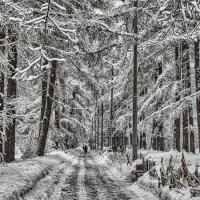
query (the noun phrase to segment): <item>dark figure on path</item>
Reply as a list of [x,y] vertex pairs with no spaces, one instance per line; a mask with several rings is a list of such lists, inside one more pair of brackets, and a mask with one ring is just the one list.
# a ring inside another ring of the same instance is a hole
[[88,148],[86,144],[84,147],[85,156],[86,155]]

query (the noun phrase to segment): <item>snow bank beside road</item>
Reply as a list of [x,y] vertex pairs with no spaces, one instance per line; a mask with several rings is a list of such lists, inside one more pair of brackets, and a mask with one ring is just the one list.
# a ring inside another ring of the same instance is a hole
[[145,173],[141,178],[137,179],[139,180],[135,183],[146,191],[149,191],[156,195],[162,200],[198,200],[200,199],[199,197],[193,198],[191,196],[189,189],[169,189],[169,186],[167,186],[159,188],[158,185],[158,180],[152,179],[149,177],[148,173]]
[[[154,179],[151,179],[147,172],[141,178],[137,179],[139,180],[135,183],[140,186],[147,191],[150,191],[158,195],[161,199],[166,200],[164,199],[173,200],[200,200],[200,197],[191,197],[190,190],[189,188],[183,188],[179,189],[175,188],[169,189],[169,186],[165,186],[160,188],[158,186],[158,180]],[[146,158],[144,159],[149,159],[155,161],[157,164],[156,168],[159,175],[159,171],[161,166],[161,158],[163,158],[163,162],[165,167],[167,167],[169,162],[170,157],[173,156],[173,161],[175,169],[179,168],[181,164],[182,153],[172,150],[168,152],[155,151],[151,150],[153,151],[141,151],[141,154]],[[188,169],[193,174],[195,170],[195,166],[200,164],[200,154],[196,154],[184,152],[184,154],[186,161]]]
[[[132,184],[133,190],[136,186],[136,185],[147,191],[151,192],[160,198],[166,200],[166,199],[171,200],[200,200],[200,197],[191,197],[191,195],[189,189],[183,189],[185,188],[177,189],[169,189],[169,186],[167,186],[159,188],[158,185],[158,180],[156,179],[151,179],[148,174],[148,172],[138,179],[138,181]],[[113,162],[110,155],[111,154],[113,154],[109,152],[104,152],[98,160],[99,163],[107,163],[107,166],[112,173],[114,178],[115,177],[122,180],[130,180],[131,172],[134,168],[135,166],[135,162],[132,163],[132,165],[127,166],[126,162],[117,160]],[[145,159],[149,159],[155,161],[157,165],[156,167],[158,174],[161,166],[161,158],[163,158],[164,166],[168,166],[169,160],[172,155],[173,157],[173,163],[175,163],[175,169],[178,169],[181,164],[181,161],[182,153],[175,151],[166,152],[156,151],[150,150],[152,151],[140,151],[139,154],[141,153],[145,158]],[[198,164],[200,166],[200,154],[196,154],[188,153],[184,152],[185,157],[188,167],[189,171],[193,174],[195,170],[195,166]],[[130,156],[131,154],[129,150],[129,148],[127,152]],[[199,169],[200,172],[200,167]]]
[[16,161],[8,164],[8,166],[0,168],[0,199],[3,200],[11,200],[9,199],[16,200],[20,199],[18,198],[22,196],[23,196],[30,190],[35,186],[36,182],[42,178],[50,172],[53,168],[57,166],[65,160],[66,156],[70,159],[73,160],[74,158],[68,154],[66,154],[63,152],[54,152],[50,154],[43,157],[39,157],[22,161]]

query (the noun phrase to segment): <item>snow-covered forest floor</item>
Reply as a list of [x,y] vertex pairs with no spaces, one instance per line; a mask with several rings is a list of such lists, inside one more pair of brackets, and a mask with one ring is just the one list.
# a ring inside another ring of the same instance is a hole
[[9,163],[7,167],[1,167],[0,192],[0,199],[5,200],[11,199],[28,200],[47,200],[82,199],[121,199],[148,200],[159,199],[150,192],[146,192],[138,186],[134,184],[129,180],[125,179],[125,176],[120,175],[121,171],[116,167],[114,168],[108,161],[105,156],[99,155],[95,152],[91,151],[85,156],[82,150],[75,149],[77,150],[70,150],[65,153],[61,151],[51,153],[43,157],[39,158],[31,159]]
[[[158,188],[158,180],[150,178],[148,172],[138,180],[137,184],[142,187],[146,189],[144,190],[150,191],[158,195],[161,199],[182,200],[190,200],[188,199],[199,200],[200,198],[200,197],[191,197],[190,188],[188,187],[187,189],[183,188],[179,189],[175,188],[176,189],[169,189],[169,185],[164,187]],[[155,150],[149,151],[142,151],[141,149],[141,153],[146,159],[148,158],[156,162],[156,170],[160,176],[161,160],[163,157],[163,165],[165,169],[166,169],[169,164],[169,161],[172,155],[173,158],[173,164],[176,171],[181,165],[182,152],[174,151],[172,150],[168,152],[154,151]],[[195,154],[191,153],[184,152],[184,154],[186,161],[188,169],[192,174],[194,174],[196,167],[197,165],[198,167],[198,172],[199,170],[200,158],[200,154],[198,153]]]
[[[118,160],[113,158],[113,153],[106,151],[103,153],[91,151],[85,156],[83,151],[79,148],[73,150],[61,151],[57,151],[47,154],[44,156],[26,160],[17,161],[10,163],[5,167],[1,167],[0,174],[0,199],[5,200],[11,199],[22,200],[44,200],[85,199],[123,199],[146,200],[150,199],[189,200],[189,199],[198,200],[199,197],[192,197],[188,189],[174,189],[170,190],[169,186],[158,188],[158,180],[150,178],[148,172],[145,174],[134,183],[131,180],[131,172],[134,168],[135,162],[131,165],[127,165],[126,161],[122,156],[118,156]],[[161,158],[163,158],[165,167],[167,167],[170,157],[173,156],[175,165],[175,169],[179,167],[181,162],[181,153],[176,151],[165,152],[153,151],[141,151],[144,157],[155,161],[158,174],[161,166]],[[189,169],[192,174],[195,170],[195,166],[200,163],[200,158],[199,154],[193,154],[185,153],[185,156]]]
[[[133,184],[132,187],[136,185],[144,189],[146,192],[149,191],[156,195],[159,199],[166,200],[199,200],[200,198],[200,197],[191,197],[190,188],[183,188],[179,189],[175,188],[173,189],[169,189],[169,185],[168,185],[164,187],[158,187],[158,180],[157,178],[153,178],[149,176],[149,172],[146,172],[143,176],[138,179],[138,181]],[[140,150],[139,153],[143,156],[145,160],[148,159],[152,161],[155,161],[156,165],[155,167],[158,174],[160,177],[161,160],[163,157],[163,165],[166,170],[172,155],[173,158],[173,162],[174,168],[176,171],[181,165],[181,163],[182,153],[177,151],[172,150],[168,152],[164,152],[151,150],[150,151],[144,150]],[[109,165],[110,169],[115,174],[114,176],[125,180],[129,177],[132,170],[135,170],[135,166],[138,161],[133,162],[131,166],[127,166],[126,160],[122,161],[124,159],[119,160],[117,159],[116,158],[114,164],[111,158],[110,160],[110,158],[112,153],[108,153],[106,152],[102,155],[104,160],[111,164]],[[184,154],[189,171],[193,174],[195,171],[197,165],[198,167],[198,171],[200,171],[199,166],[200,168],[200,154],[196,152],[196,154],[184,152]],[[131,155],[131,149],[127,149],[127,153]],[[119,159],[122,156],[118,156]]]

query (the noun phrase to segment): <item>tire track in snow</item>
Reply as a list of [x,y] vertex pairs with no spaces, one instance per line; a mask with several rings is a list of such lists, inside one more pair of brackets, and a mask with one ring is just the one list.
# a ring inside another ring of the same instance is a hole
[[95,162],[92,156],[89,155],[85,160],[86,172],[87,172],[85,178],[85,185],[87,185],[86,190],[87,188],[88,194],[89,196],[90,194],[90,199],[93,200],[99,199],[100,200],[127,200],[132,199],[137,200],[137,196],[135,194],[133,198],[125,193],[121,186],[117,185],[112,179],[110,179],[106,172],[104,168],[101,170],[100,170],[102,166],[101,166],[96,163]]
[[33,189],[23,197],[20,198],[20,200],[49,200],[54,191],[56,187],[56,185],[60,180],[60,178],[63,173],[63,167],[64,167],[66,163],[64,163],[60,165],[58,169],[52,169],[47,176],[46,176],[42,179],[38,181]]
[[77,199],[76,197],[77,183],[77,175],[79,171],[80,159],[80,158],[74,160],[70,160],[64,159],[62,163],[49,171],[48,175],[47,175],[36,183],[35,187],[24,196],[19,198],[19,200],[64,200],[68,199],[72,200]]
[[75,189],[76,185],[74,185],[74,180],[76,179],[76,175],[78,170],[78,167],[79,163],[74,165],[73,166],[70,162],[69,164],[66,164],[63,170],[64,173],[63,173],[58,181],[58,185],[55,188],[54,192],[49,200],[58,200],[56,199],[62,200],[71,199],[75,199],[76,197]]
[[84,181],[85,179],[85,173],[86,169],[85,168],[85,164],[83,159],[81,159],[80,164],[80,170],[78,174],[77,181],[78,182],[77,186],[78,192],[77,190],[77,195],[78,199],[82,200],[89,199],[87,194]]
[[[72,200],[76,200],[77,198],[77,179],[80,168],[80,157],[77,164],[73,166],[73,172],[68,175],[69,176],[64,177],[65,180],[64,181],[61,185],[60,191],[61,189],[60,199],[58,200],[68,200],[66,199]],[[51,199],[54,200],[56,199]]]
[[106,191],[103,185],[104,183],[99,180],[99,176],[95,169],[94,163],[93,162],[90,156],[89,155],[87,159],[85,159],[85,165],[87,173],[86,172],[85,179],[85,185],[87,186],[86,189],[91,200],[100,200],[107,199],[107,189]]
[[[99,200],[153,200],[160,199],[151,193],[146,191],[130,182],[128,182],[124,180],[120,180],[112,174],[112,167],[110,170],[106,165],[98,164],[95,160],[95,158],[91,155],[89,160],[87,162],[94,170],[96,175],[96,179],[99,180],[100,183],[104,183],[103,186],[102,194],[104,194],[104,196],[101,195],[101,199],[99,195]],[[105,192],[106,189],[106,194]]]

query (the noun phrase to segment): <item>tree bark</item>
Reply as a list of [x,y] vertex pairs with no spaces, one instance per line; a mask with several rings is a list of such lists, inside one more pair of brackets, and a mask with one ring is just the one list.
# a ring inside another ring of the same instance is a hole
[[[4,105],[3,107],[4,99],[3,97],[4,93],[4,76],[3,71],[0,71],[0,112],[3,113],[3,111]],[[0,152],[3,153],[2,145],[3,143],[3,114],[1,120],[2,122],[2,126],[0,126]],[[3,42],[0,42],[0,50],[4,56],[5,53],[5,47],[3,46]],[[0,40],[4,39],[5,37],[5,32],[4,34],[3,29],[1,33],[0,31]]]
[[103,101],[101,104],[101,149],[103,152],[103,138],[104,140],[103,135],[103,122],[104,110]]
[[[159,150],[164,151],[164,141],[163,128],[163,124],[162,120],[158,119],[153,119],[153,129],[152,134],[154,135],[153,142],[153,149],[155,150]],[[159,76],[162,74],[162,62],[160,62],[159,61],[158,66],[155,72],[155,85],[157,81]],[[158,110],[161,104],[161,103],[160,99],[156,100],[158,101],[156,107],[156,111]],[[159,85],[162,86],[162,83]],[[157,130],[156,132],[154,131]]]
[[[174,135],[175,143],[175,147],[177,151],[180,151],[180,115],[175,119],[174,126]],[[178,44],[175,48],[175,54],[176,70],[176,81],[179,81],[181,78],[181,73],[180,64],[179,60],[180,62],[179,50],[179,46]],[[176,101],[177,103],[180,99],[179,91],[177,91],[176,94]]]
[[[133,67],[132,71],[133,93],[133,99],[132,120],[132,136],[133,134],[132,143],[132,159],[133,161],[137,159],[138,158],[137,151],[138,146],[137,137],[138,139],[137,132],[137,110],[138,112],[137,105],[137,83],[138,61],[137,62],[138,51],[137,53],[138,49],[137,38],[135,39],[134,48],[134,54]],[[134,30],[134,32],[137,36],[138,32],[138,16],[137,12],[138,6],[138,0],[136,0],[134,3],[135,10],[135,14],[133,22]]]
[[56,77],[56,75],[57,61],[53,61],[52,64],[50,73],[50,77],[47,97],[46,98],[46,107],[43,120],[42,123],[42,131],[39,139],[39,143],[37,149],[37,155],[39,156],[43,156],[44,154],[46,143],[47,138],[48,134],[50,119],[52,108],[52,101],[54,93],[54,89]]
[[[195,153],[195,144],[194,133],[193,129],[191,129],[189,130],[190,138],[190,152]],[[192,113],[193,115],[192,110],[192,109],[190,109],[189,114],[189,125],[193,127],[193,120]]]
[[[46,104],[47,90],[48,73],[46,68],[43,69],[42,80],[42,100],[41,111],[40,124],[39,131],[38,142],[42,131],[42,127],[44,116]],[[45,65],[49,63],[46,60]]]
[[[112,141],[113,127],[113,98],[114,92],[113,83],[111,85],[111,94],[110,109],[110,142],[109,146],[112,146]],[[114,73],[114,69],[112,65],[111,74],[111,80],[113,81]]]
[[94,141],[95,139],[94,143],[94,147],[96,150],[97,146],[97,144],[96,146],[97,142],[97,125],[96,121],[97,123],[96,116],[97,115],[95,110],[94,124],[95,137]]
[[183,111],[183,150],[184,148],[186,152],[189,152],[189,146],[188,139],[189,141],[188,134],[188,110],[184,110],[186,111]]
[[[160,119],[158,125],[158,131],[159,135],[158,139],[159,137],[158,146],[158,150],[164,151],[165,147],[164,142],[163,127],[163,123]],[[159,76],[162,75],[163,70],[162,69],[162,62],[159,62],[158,65],[158,72]],[[158,105],[159,108],[161,103],[161,102],[159,100]],[[161,84],[160,86],[162,86],[162,81]]]
[[[16,98],[16,85],[17,87],[16,80],[12,78],[15,74],[15,70],[17,67],[17,57],[18,53],[17,52],[17,48],[16,44],[17,40],[16,34],[13,30],[9,29],[8,32],[9,41],[10,45],[10,50],[8,56],[9,63],[8,66],[9,72],[8,76],[7,91],[7,98],[11,100]],[[10,162],[14,160],[15,158],[15,123],[16,123],[15,119],[15,115],[16,113],[14,105],[12,105],[12,101],[11,103],[8,107],[9,111],[7,112],[7,116],[11,121],[11,123],[7,126],[6,131],[6,135],[7,139],[5,143],[5,158],[4,158],[6,162]]]
[[[59,106],[57,100],[58,102],[58,97],[56,97],[55,100],[56,100],[55,105],[55,122],[56,134],[58,134],[60,129],[60,117],[59,110]],[[56,149],[58,149],[59,145],[59,144],[58,140],[55,141],[56,145]],[[67,145],[65,142],[65,147],[67,147]]]
[[58,132],[60,128],[60,122],[59,124],[60,118],[59,112],[58,105],[56,105],[55,112],[55,126]]
[[165,149],[164,139],[163,130],[163,122],[160,122],[159,127],[158,125],[158,130],[160,134],[159,146],[159,150],[162,151],[166,150]]
[[94,133],[94,118],[92,116],[92,125],[91,129],[93,130],[91,130],[92,134],[91,132],[92,144],[92,149],[94,149],[94,136],[95,138]]
[[99,121],[100,114],[100,110],[98,105],[97,118],[97,150],[99,150],[99,134],[100,136],[99,132],[100,133],[99,129],[100,127],[100,119]]
[[151,143],[153,150],[157,150],[157,137],[156,139],[157,136],[155,131],[157,126],[157,123],[155,119],[153,119],[153,123],[152,136],[152,143]]
[[[196,91],[199,91],[200,89],[200,73],[199,58],[200,60],[199,51],[199,38],[198,40],[194,42],[194,48],[195,64],[195,75],[196,87]],[[198,97],[196,98],[197,106],[197,117],[198,129],[199,151],[200,153],[200,98]]]
[[[4,75],[1,71],[0,74],[0,112],[3,113],[3,103],[4,99],[3,101],[4,87]],[[2,123],[2,126],[0,128],[0,152],[3,153],[2,145],[3,141],[3,115],[1,119]]]
[[94,124],[95,138],[95,149],[97,149],[97,116],[98,118],[97,109],[98,109],[97,106],[98,98],[96,95],[95,107],[94,120]]
[[[185,41],[183,41],[181,46],[182,66],[182,70],[183,74],[182,81],[183,89],[187,89],[189,90],[191,86],[190,75],[190,68],[189,51],[189,46],[187,42]],[[189,147],[190,143],[190,134],[189,130],[190,126],[189,121],[189,111],[191,106],[190,106],[186,108],[185,109],[183,112],[183,148],[188,152],[190,151]],[[190,93],[190,91],[189,91],[185,93],[184,96],[188,96]]]

